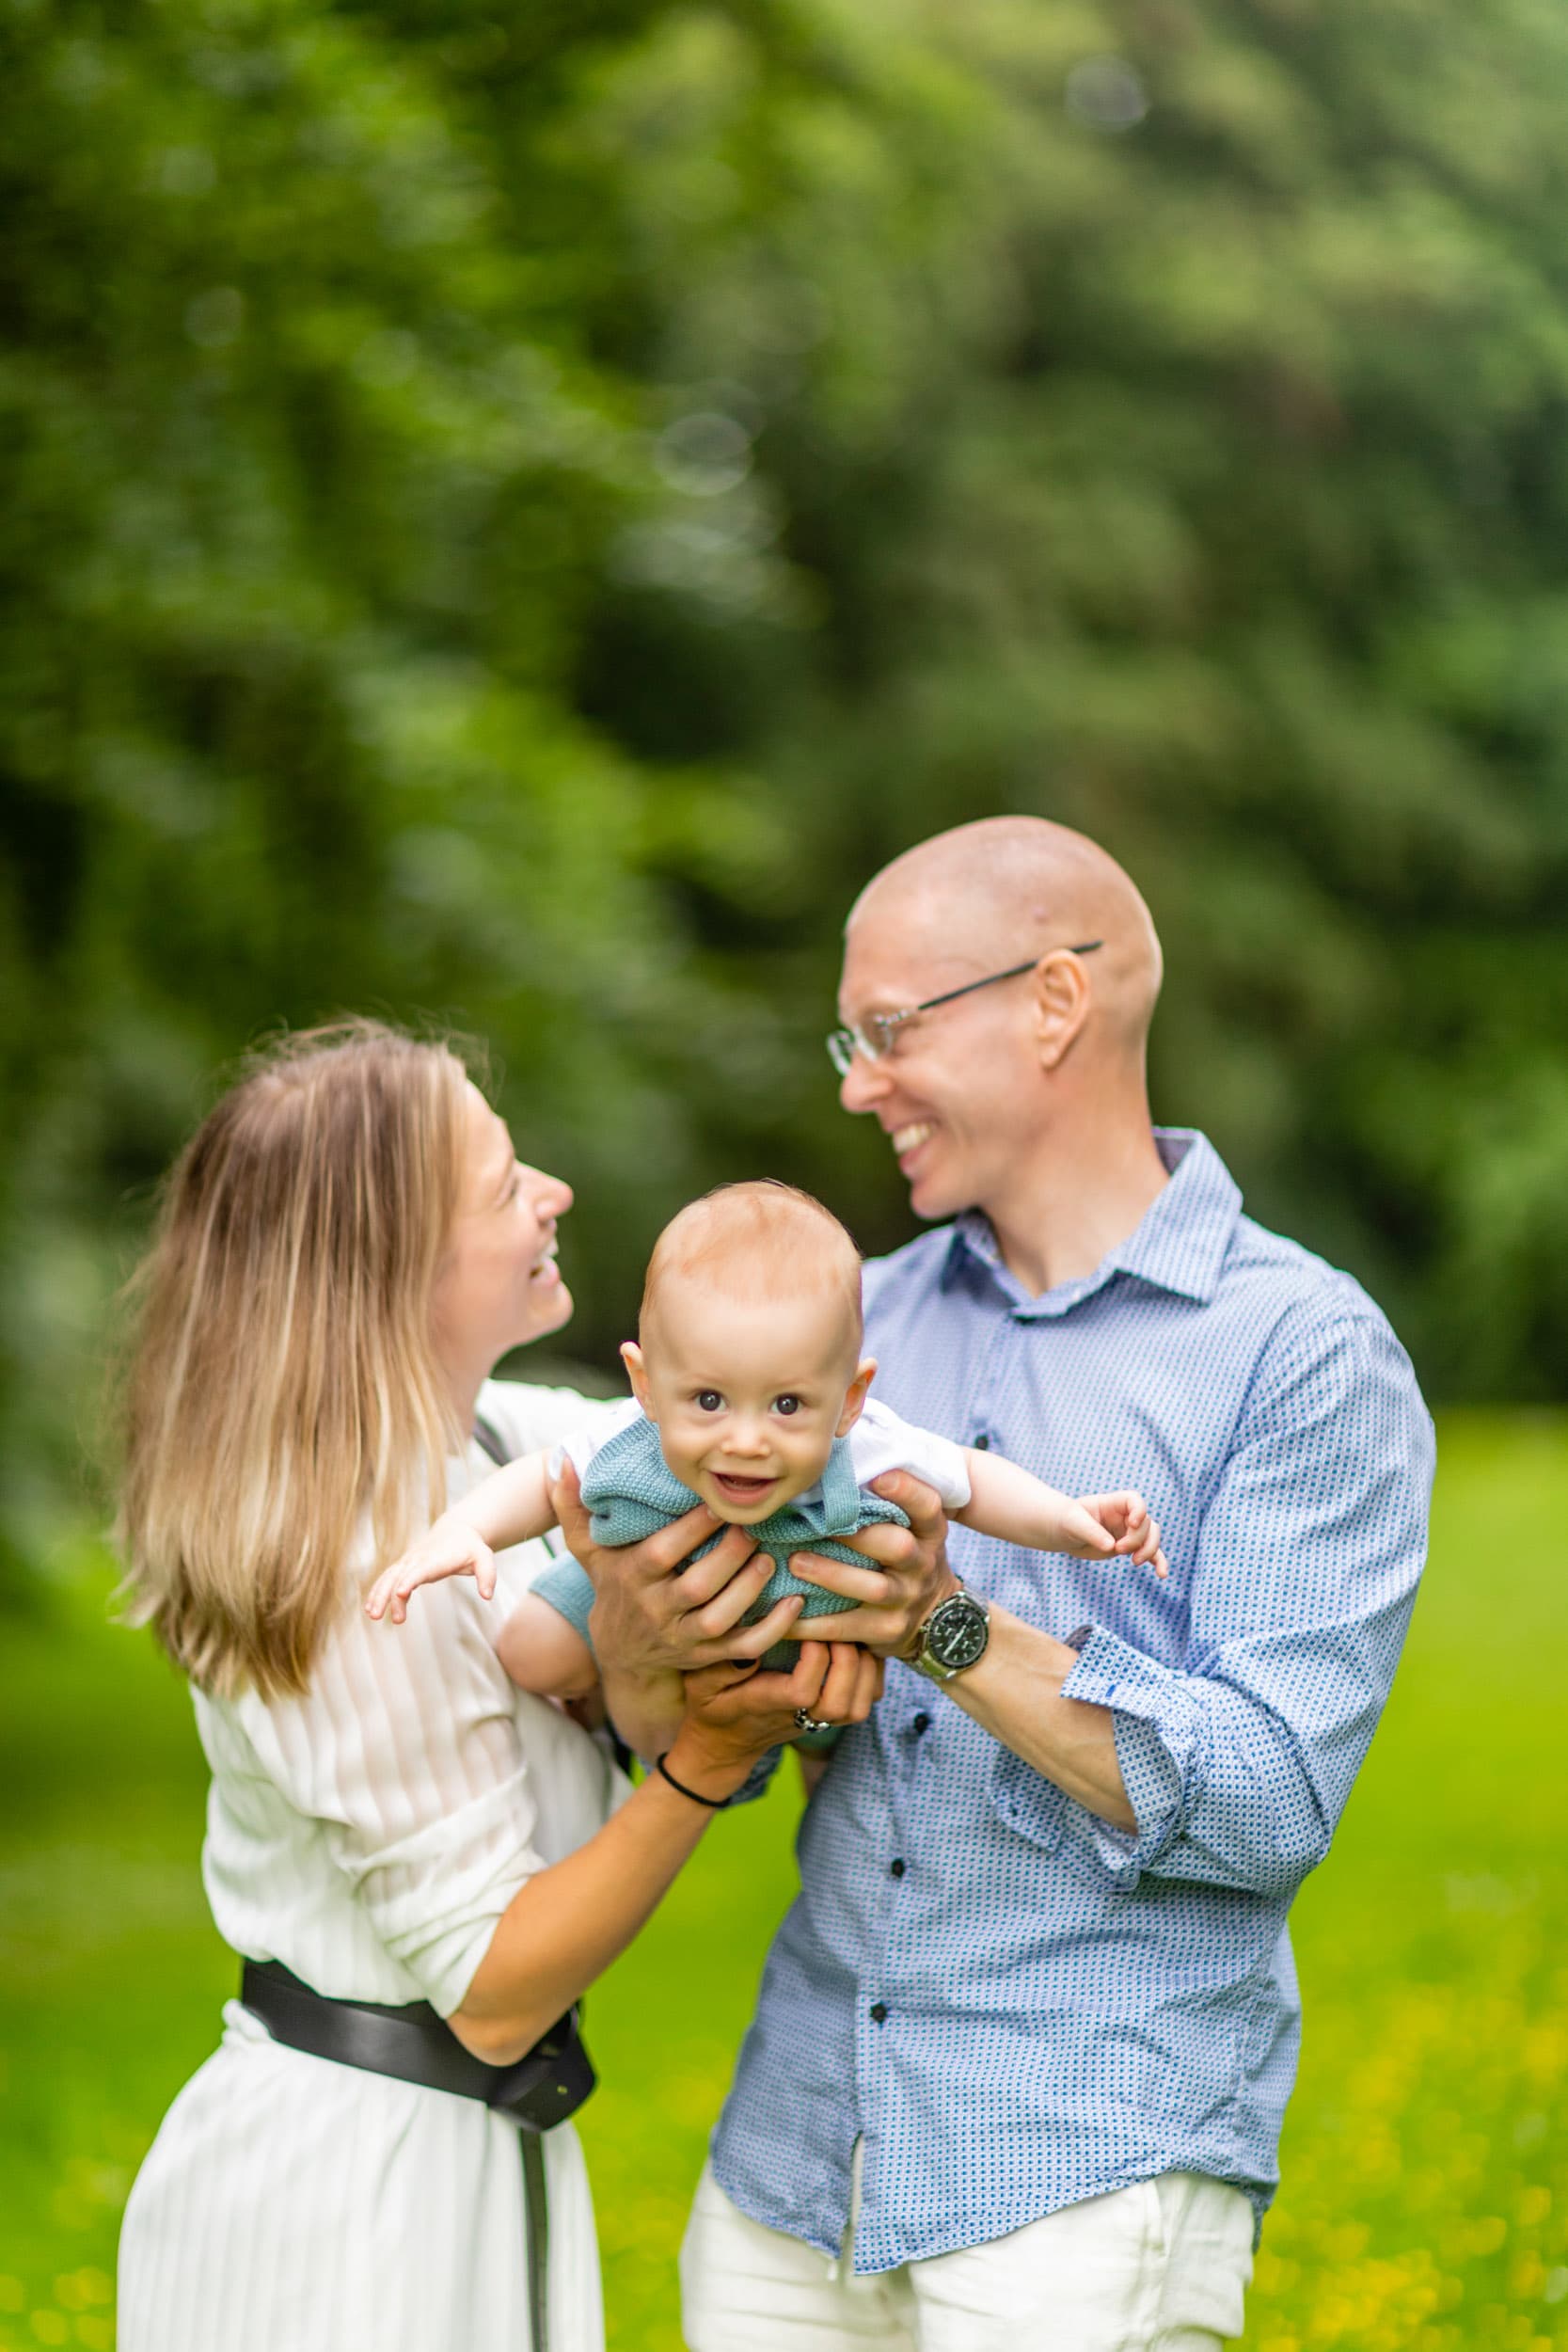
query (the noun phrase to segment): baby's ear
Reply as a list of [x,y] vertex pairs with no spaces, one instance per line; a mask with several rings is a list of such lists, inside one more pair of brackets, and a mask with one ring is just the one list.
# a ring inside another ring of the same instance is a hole
[[865,1358],[859,1365],[846,1395],[845,1405],[835,1434],[839,1437],[846,1436],[861,1416],[870,1386],[877,1369],[876,1359]]
[[619,1352],[628,1375],[634,1394],[645,1416],[650,1420],[657,1419],[651,1408],[648,1375],[642,1352],[637,1342],[623,1343]]

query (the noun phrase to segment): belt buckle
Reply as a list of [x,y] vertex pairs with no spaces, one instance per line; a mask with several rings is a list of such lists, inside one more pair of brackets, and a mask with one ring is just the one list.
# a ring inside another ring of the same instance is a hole
[[579,2032],[574,2012],[546,2033],[514,2067],[505,2070],[488,2095],[486,2104],[529,2132],[544,2132],[576,2113],[596,2087],[596,2074]]

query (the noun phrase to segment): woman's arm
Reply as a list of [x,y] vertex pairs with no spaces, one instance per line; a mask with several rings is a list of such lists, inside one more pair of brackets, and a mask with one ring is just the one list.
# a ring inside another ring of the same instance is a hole
[[712,1817],[711,1808],[739,1789],[757,1756],[791,1735],[798,1707],[862,1721],[872,1704],[874,1661],[851,1646],[802,1644],[800,1661],[788,1677],[721,1665],[692,1675],[687,1685],[687,1710],[666,1759],[671,1772],[698,1797],[684,1795],[654,1772],[597,1834],[565,1860],[536,1874],[522,1886],[502,1915],[461,2006],[447,2022],[472,2054],[496,2066],[515,2063],[633,1940],[698,1844]]

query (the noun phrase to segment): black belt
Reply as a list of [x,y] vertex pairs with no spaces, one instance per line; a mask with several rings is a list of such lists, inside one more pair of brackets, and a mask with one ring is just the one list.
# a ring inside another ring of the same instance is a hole
[[526,2191],[530,2297],[533,2352],[547,2352],[546,2277],[548,2219],[540,2134],[577,2111],[594,2089],[596,2078],[572,2009],[513,2067],[491,2067],[469,2053],[428,2003],[390,2006],[321,1995],[277,1961],[244,1961],[241,1994],[242,2003],[264,2023],[275,2040],[307,2054],[481,2102],[519,2125]]

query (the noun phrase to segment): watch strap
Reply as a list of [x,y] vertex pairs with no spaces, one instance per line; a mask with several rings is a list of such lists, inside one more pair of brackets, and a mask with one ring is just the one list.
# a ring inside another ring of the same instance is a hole
[[914,1670],[941,1686],[945,1686],[955,1679],[959,1669],[943,1666],[929,1654],[923,1642],[921,1648],[911,1661]]

